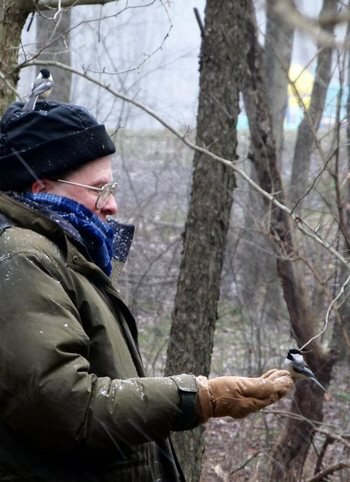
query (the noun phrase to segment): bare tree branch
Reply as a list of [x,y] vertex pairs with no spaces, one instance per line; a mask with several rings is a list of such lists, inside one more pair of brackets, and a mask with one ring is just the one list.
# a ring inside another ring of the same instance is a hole
[[260,455],[261,451],[258,451],[250,457],[241,464],[241,465],[230,472],[230,476],[231,476],[235,473],[242,470],[243,469],[255,458],[259,455]]
[[7,76],[4,75],[3,72],[0,71],[0,79],[3,80],[6,85],[10,91],[14,93],[19,100],[21,101],[23,100],[22,98],[17,91],[11,84],[7,79]]
[[[293,4],[290,0],[278,0],[275,5],[275,10],[278,15],[280,15],[284,22],[288,22],[292,26],[306,32],[317,42],[319,46],[345,48],[349,46],[349,42],[336,41],[333,35],[322,29],[320,23],[316,20],[302,14]],[[330,24],[329,19],[326,25]],[[321,25],[324,25],[323,21]]]
[[201,18],[199,13],[198,8],[194,8],[193,10],[194,10],[195,17],[199,27],[201,33],[201,37],[203,38],[205,34],[205,29]]
[[274,415],[286,417],[301,421],[305,421],[309,423],[315,431],[326,436],[327,437],[331,437],[337,441],[344,445],[348,448],[350,448],[350,437],[348,433],[336,433],[340,429],[333,425],[324,423],[323,421],[318,421],[309,419],[298,413],[288,411],[278,410],[265,409],[261,412]]
[[328,446],[329,446],[335,442],[335,439],[331,436],[326,436],[319,453],[317,458],[316,465],[314,472],[315,475],[317,475],[321,472],[322,466],[326,453]]
[[350,464],[345,462],[340,462],[335,464],[334,464],[325,469],[314,476],[310,478],[306,479],[306,482],[314,482],[324,480],[325,477],[335,473],[337,471],[339,471],[345,468],[350,468]]
[[119,0],[39,0],[35,6],[39,9],[54,9],[59,8],[57,9],[67,8],[80,5],[103,5],[114,2],[118,3]]
[[319,23],[321,27],[326,26],[330,24],[332,25],[336,25],[341,23],[345,23],[350,21],[350,11],[348,10],[337,15],[325,14],[319,19]]
[[327,250],[345,266],[350,272],[350,265],[346,259],[329,243],[320,236],[317,231],[297,214],[285,205],[276,199],[274,193],[269,193],[263,189],[256,183],[241,169],[236,166],[231,160],[225,159],[211,152],[206,148],[195,144],[189,140],[187,133],[184,134],[176,129],[154,111],[136,100],[118,92],[108,85],[92,77],[85,72],[61,63],[52,61],[43,61],[35,60],[22,65],[22,67],[37,65],[50,66],[55,66],[66,70],[80,76],[104,89],[112,95],[131,104],[145,112],[155,119],[174,135],[180,139],[191,149],[206,155],[212,159],[221,163],[232,169],[258,192],[267,199],[274,205],[289,215],[296,224],[299,230],[322,246]]

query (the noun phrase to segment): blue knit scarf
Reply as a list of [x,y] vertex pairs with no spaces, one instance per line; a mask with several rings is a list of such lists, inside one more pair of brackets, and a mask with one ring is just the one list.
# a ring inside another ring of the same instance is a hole
[[27,192],[20,196],[20,200],[26,202],[32,207],[38,209],[55,221],[78,242],[86,248],[92,260],[109,276],[112,270],[112,260],[113,256],[118,257],[115,251],[115,240],[118,222],[103,222],[91,211],[79,203],[71,199],[53,194],[47,193],[33,193]]

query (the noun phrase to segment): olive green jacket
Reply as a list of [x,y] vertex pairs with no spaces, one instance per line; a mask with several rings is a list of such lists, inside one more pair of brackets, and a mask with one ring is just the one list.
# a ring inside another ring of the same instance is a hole
[[137,329],[132,316],[108,277],[89,259],[87,254],[52,220],[2,193],[0,197],[0,391],[0,480],[17,481],[33,480],[39,482],[108,481],[172,481],[183,480],[167,438],[172,430],[185,430],[197,426],[196,385],[193,375],[145,378],[137,343]]

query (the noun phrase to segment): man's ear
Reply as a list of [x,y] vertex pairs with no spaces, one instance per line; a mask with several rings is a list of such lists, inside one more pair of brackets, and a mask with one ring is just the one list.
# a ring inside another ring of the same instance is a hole
[[50,188],[51,184],[51,181],[46,179],[39,180],[39,179],[35,181],[34,181],[31,186],[31,192],[34,193],[39,193],[48,192]]

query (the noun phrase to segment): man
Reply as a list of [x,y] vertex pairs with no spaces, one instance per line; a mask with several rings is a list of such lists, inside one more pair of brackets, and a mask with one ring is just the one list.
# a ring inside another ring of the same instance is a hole
[[152,378],[145,376],[138,348],[136,322],[113,285],[110,276],[115,261],[124,261],[130,242],[130,229],[106,218],[117,214],[110,155],[115,152],[115,146],[105,130],[85,109],[74,105],[39,101],[34,111],[24,111],[22,102],[12,104],[2,118],[0,136],[0,407],[0,480],[49,482],[90,481],[176,481],[184,479],[169,440],[170,431],[190,429],[214,416],[229,416],[241,418],[274,402],[288,392],[293,383],[287,371],[272,370],[259,378],[221,377],[210,380],[192,375]]

